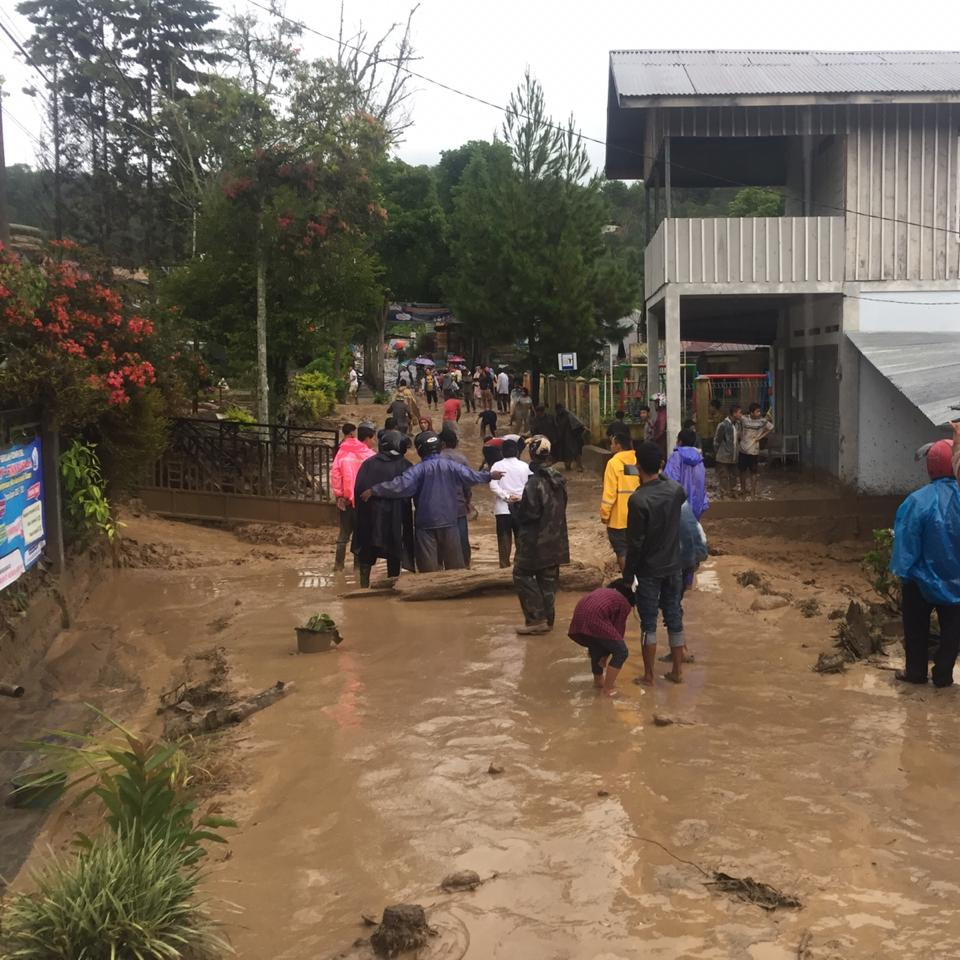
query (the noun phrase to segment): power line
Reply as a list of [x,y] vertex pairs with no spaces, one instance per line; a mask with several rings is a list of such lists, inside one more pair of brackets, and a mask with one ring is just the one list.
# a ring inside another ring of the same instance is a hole
[[868,302],[884,303],[898,305],[933,306],[960,306],[960,301],[923,301],[894,299],[884,296],[869,296],[849,294],[842,294],[846,299],[850,299]]
[[[398,63],[397,68],[409,75],[446,91],[506,114],[511,113],[520,119],[531,120],[529,116],[421,73]],[[818,202],[818,207],[840,213],[937,232],[942,232],[952,236],[957,235],[957,230],[858,210],[826,203]],[[251,5],[313,34],[367,56],[373,56],[372,52],[321,31],[304,22],[287,16],[255,0],[247,0]],[[753,185],[723,177],[685,164],[673,162],[673,167],[718,181],[730,187],[745,188]],[[660,157],[619,145],[615,149],[641,159],[656,162]],[[606,140],[578,132],[577,136],[583,141],[607,147]],[[560,125],[540,120],[547,128],[566,133],[566,129]],[[793,199],[803,199],[794,194]]]
[[52,84],[50,80],[16,37],[10,31],[4,23],[0,21],[0,29],[13,43],[29,64],[35,69],[48,85]]
[[44,145],[42,141],[34,134],[7,109],[4,109],[4,116],[9,119],[27,136],[42,148]]

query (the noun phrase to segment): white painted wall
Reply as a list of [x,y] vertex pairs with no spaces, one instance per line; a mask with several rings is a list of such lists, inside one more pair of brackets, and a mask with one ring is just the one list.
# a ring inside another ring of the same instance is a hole
[[960,291],[930,291],[874,292],[865,286],[860,289],[858,304],[859,310],[859,330],[866,332],[960,332]]
[[866,360],[861,357],[859,373],[859,449],[857,487],[862,493],[877,494],[908,493],[922,486],[928,479],[924,463],[913,460],[916,450],[922,445],[939,438],[936,428],[881,374]]

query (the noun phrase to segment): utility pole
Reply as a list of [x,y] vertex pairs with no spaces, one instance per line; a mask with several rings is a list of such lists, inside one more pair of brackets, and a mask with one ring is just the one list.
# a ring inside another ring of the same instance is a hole
[[5,163],[3,123],[3,85],[2,78],[0,78],[0,244],[10,246],[10,227],[8,218],[6,172]]

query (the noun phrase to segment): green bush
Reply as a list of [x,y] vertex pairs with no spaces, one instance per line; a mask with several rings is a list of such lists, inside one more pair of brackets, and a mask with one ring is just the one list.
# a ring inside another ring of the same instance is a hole
[[106,484],[112,497],[136,493],[143,481],[145,468],[149,468],[165,451],[169,443],[169,421],[166,415],[166,402],[158,389],[147,388],[132,397],[127,405],[111,408],[100,420],[95,428],[96,447]]
[[224,412],[223,419],[230,422],[235,422],[241,425],[241,429],[248,429],[257,423],[256,417],[247,410],[236,405],[231,405]]
[[894,534],[892,529],[875,529],[873,533],[874,549],[867,553],[864,559],[864,567],[870,579],[871,584],[895,613],[901,610],[901,585],[899,579],[890,572]]
[[377,391],[374,395],[374,403],[378,405],[387,405],[390,401],[390,396],[387,392]]
[[289,405],[291,417],[295,420],[308,423],[313,422],[332,413],[337,403],[337,384],[333,378],[321,372],[305,372],[295,376],[291,382]]
[[0,957],[21,960],[202,960],[230,949],[215,933],[196,892],[201,875],[187,848],[169,843],[160,836],[146,842],[130,833],[103,835],[71,861],[54,859],[33,875],[34,892],[14,896],[7,902],[0,923]]
[[68,530],[72,539],[87,540],[99,534],[104,535],[112,543],[118,532],[117,524],[112,515],[110,505],[104,493],[105,483],[100,463],[94,445],[75,440],[60,458],[60,471],[63,484],[64,504]]

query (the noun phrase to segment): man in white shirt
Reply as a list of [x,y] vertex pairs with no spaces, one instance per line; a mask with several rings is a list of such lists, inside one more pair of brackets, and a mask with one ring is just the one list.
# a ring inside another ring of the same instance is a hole
[[359,403],[358,395],[359,385],[359,376],[353,364],[350,364],[346,377],[347,385],[348,401],[352,400],[355,404]]
[[509,398],[510,396],[510,379],[505,370],[501,370],[497,377],[497,394],[498,410],[505,413],[509,412],[510,406]]
[[489,486],[495,497],[494,509],[499,553],[499,563],[501,568],[509,567],[511,563],[511,551],[516,531],[515,524],[509,508],[509,503],[519,501],[531,471],[527,463],[519,459],[520,445],[518,439],[504,438],[501,450],[503,458],[495,464],[496,479],[491,480]]

